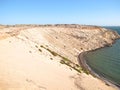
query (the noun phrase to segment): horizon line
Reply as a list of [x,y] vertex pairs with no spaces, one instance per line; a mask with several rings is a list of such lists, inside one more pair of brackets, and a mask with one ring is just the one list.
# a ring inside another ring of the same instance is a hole
[[26,24],[22,23],[24,24],[20,23],[22,24],[0,24],[1,25],[6,25],[4,26],[10,25],[8,26],[21,25],[80,25],[93,26],[120,26],[120,25],[101,25],[89,24],[82,24],[70,23],[72,24],[68,23],[58,23],[54,24],[50,23],[43,24],[39,23],[41,24]]

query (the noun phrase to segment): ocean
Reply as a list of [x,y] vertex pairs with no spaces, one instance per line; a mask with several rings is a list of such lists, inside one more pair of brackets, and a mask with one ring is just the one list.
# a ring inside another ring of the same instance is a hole
[[[85,56],[86,64],[96,73],[100,76],[109,81],[118,86],[120,86],[120,40],[116,40],[115,44],[112,45],[112,47],[107,47],[96,50],[92,52],[90,52]],[[120,35],[120,26],[106,26],[108,27],[103,27],[105,28],[117,31]]]

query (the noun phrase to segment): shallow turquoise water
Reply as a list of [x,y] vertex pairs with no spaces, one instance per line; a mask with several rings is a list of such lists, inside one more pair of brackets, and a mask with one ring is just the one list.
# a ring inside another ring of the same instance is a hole
[[[86,63],[88,64],[91,69],[99,75],[110,81],[119,86],[120,86],[120,40],[117,40],[115,44],[114,43],[112,47],[107,47],[91,52],[86,55],[85,60],[86,58]],[[120,32],[120,27],[105,27],[107,28],[118,31],[119,34]]]

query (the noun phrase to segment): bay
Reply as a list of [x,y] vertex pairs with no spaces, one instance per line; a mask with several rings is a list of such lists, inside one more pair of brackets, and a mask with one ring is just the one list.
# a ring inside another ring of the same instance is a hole
[[[96,73],[100,76],[113,83],[118,86],[120,86],[120,40],[117,40],[115,44],[112,45],[112,47],[107,47],[96,50],[92,52],[90,52],[85,56],[86,64],[88,64],[89,67]],[[115,30],[120,34],[120,26],[107,26],[105,27],[104,28]]]

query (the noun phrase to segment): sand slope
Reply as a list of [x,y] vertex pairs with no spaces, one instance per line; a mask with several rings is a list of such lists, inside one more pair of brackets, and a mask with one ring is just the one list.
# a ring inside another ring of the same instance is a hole
[[[0,88],[1,90],[10,89],[10,90],[13,89],[19,90],[17,89],[23,90],[21,89],[34,90],[67,90],[65,89],[73,90],[77,90],[77,89],[74,84],[74,80],[71,78],[69,77],[75,74],[75,72],[70,70],[69,68],[65,66],[61,66],[59,62],[53,61],[50,60],[49,55],[43,55],[38,52],[38,51],[33,49],[29,46],[28,46],[23,42],[15,38],[8,38],[10,39],[2,40],[0,43],[0,81]],[[31,54],[30,52],[31,50]],[[68,69],[65,69],[66,68]]]
[[[61,40],[59,45],[58,46],[58,41],[55,45],[52,41],[50,44],[50,37],[48,41],[47,34],[49,37],[53,35],[49,33],[49,29],[47,33],[47,31],[43,30],[43,28],[31,28],[29,29],[21,30],[15,29],[16,30],[12,36],[9,34],[5,34],[6,36],[5,38],[1,37],[0,44],[0,90],[116,90],[113,87],[105,85],[105,83],[98,79],[84,73],[79,73],[76,71],[65,65],[58,63],[62,59],[61,58],[57,56],[53,56],[50,52],[39,46],[42,45],[46,45],[51,49],[55,49],[57,53],[57,51],[63,51],[63,49],[57,48],[59,46],[64,44],[60,44],[65,40]],[[58,36],[58,38],[62,37],[63,36]],[[20,33],[16,34],[16,31]],[[68,43],[68,41],[66,45],[65,43],[65,47]],[[72,48],[69,44],[68,46]],[[38,50],[39,47],[41,51]],[[9,29],[6,31],[9,32]],[[4,32],[2,35],[4,36]],[[67,53],[67,52],[68,51],[64,52]],[[67,54],[70,55],[72,54]]]

